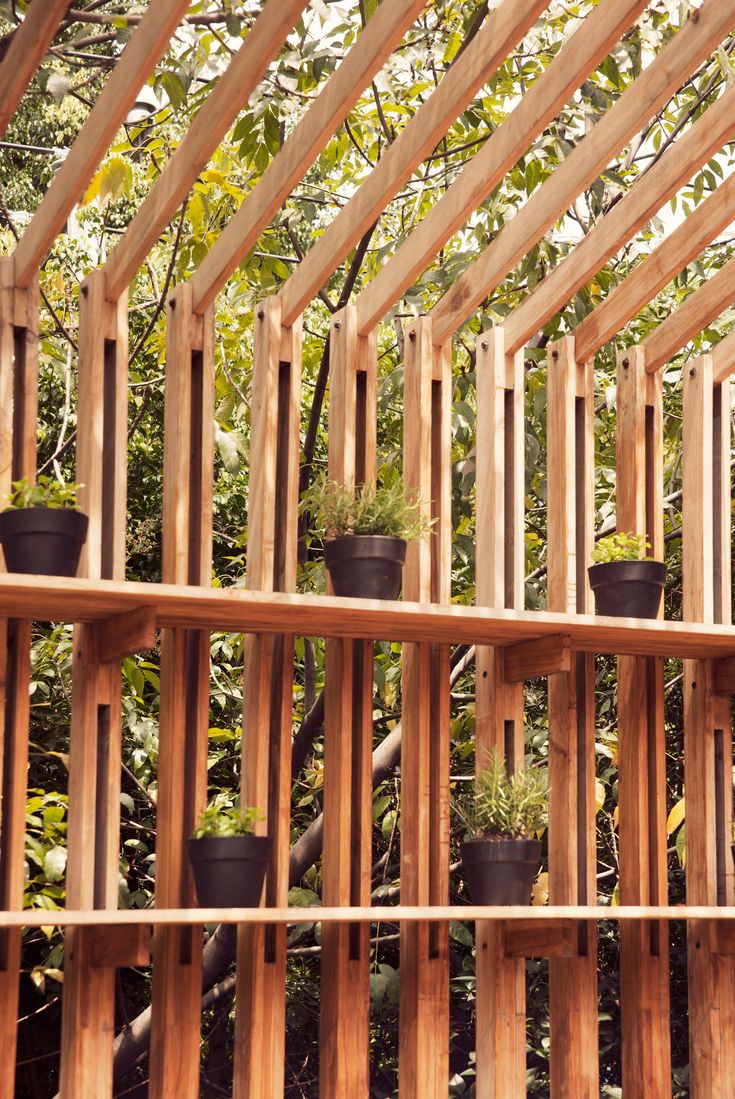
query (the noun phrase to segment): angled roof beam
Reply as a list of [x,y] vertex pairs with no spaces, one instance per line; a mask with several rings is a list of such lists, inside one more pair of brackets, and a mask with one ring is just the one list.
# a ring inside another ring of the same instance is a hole
[[121,55],[60,169],[56,174],[14,253],[17,286],[27,286],[40,266],[73,207],[78,201],[155,64],[164,53],[171,37],[188,6],[188,0],[157,0],[147,8],[146,13]]
[[[691,340],[720,315],[735,299],[735,256],[710,277],[655,329],[644,342],[647,372],[653,373],[661,368]],[[729,186],[729,217],[726,224],[732,222],[733,202],[735,195],[735,177],[731,176],[718,188],[718,192]]]
[[362,293],[358,301],[358,326],[361,333],[369,333],[397,300],[524,153],[589,74],[605,56],[646,5],[645,0],[604,0],[585,19],[581,26],[563,47],[546,70],[523,96],[520,103],[484,144],[441,198]]
[[733,115],[735,111],[735,86],[726,92],[666,152],[659,162],[634,183],[632,187],[510,315],[504,323],[507,353],[511,354],[518,350],[599,271],[606,261],[617,253],[656,213],[733,135]]
[[115,301],[128,285],[182,202],[202,169],[243,106],[247,101],[298,19],[306,0],[269,0],[248,35],[194,119],[184,137],[105,264],[107,298]]
[[548,0],[505,0],[493,12],[483,28],[462,54],[461,62],[451,66],[437,88],[409,121],[356,193],[318,239],[281,290],[284,325],[291,325],[356,243],[373,223],[422,161],[436,146],[455,119],[470,102],[477,91],[494,73],[527,32],[541,11],[547,6]]
[[347,55],[295,128],[254,188],[246,196],[237,213],[227,225],[192,277],[193,308],[196,313],[204,313],[239,263],[254,245],[262,231],[329,138],[344,120],[359,96],[399,42],[426,0],[392,0],[379,6]]
[[[578,362],[585,362],[625,327],[628,321],[683,269],[694,258],[722,232],[733,219],[733,205],[735,201],[735,175],[731,175],[638,265],[608,296],[605,301],[590,313],[575,330],[575,354]],[[687,301],[696,299],[694,293]]]
[[4,134],[8,125],[61,22],[71,4],[71,0],[33,0],[23,21],[16,29],[0,68],[0,139]]
[[439,344],[445,342],[468,318],[480,303],[556,221],[585,187],[592,182],[633,135],[640,130],[729,32],[735,19],[735,0],[704,0],[703,4],[595,126],[528,200],[521,210],[469,267],[432,310],[434,339]]

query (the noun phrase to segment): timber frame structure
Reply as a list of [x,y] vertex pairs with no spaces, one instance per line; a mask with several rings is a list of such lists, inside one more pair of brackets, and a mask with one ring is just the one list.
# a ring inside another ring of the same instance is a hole
[[[731,856],[731,694],[735,687],[735,630],[731,623],[730,375],[735,369],[735,333],[684,367],[684,620],[677,622],[602,619],[592,613],[586,570],[594,535],[594,356],[642,307],[733,220],[735,176],[731,176],[572,332],[548,347],[548,611],[524,610],[524,348],[532,336],[735,134],[735,88],[726,90],[505,321],[477,338],[477,606],[451,605],[451,343],[454,333],[602,170],[735,27],[735,0],[706,0],[427,315],[405,325],[405,484],[419,491],[436,524],[409,552],[402,602],[383,603],[296,594],[302,312],[357,241],[546,8],[545,0],[501,0],[464,53],[285,283],[255,311],[247,590],[211,589],[214,299],[423,7],[423,0],[385,0],[191,278],[174,289],[167,301],[163,583],[125,581],[128,285],[301,15],[305,0],[269,0],[105,265],[88,276],[80,298],[77,470],[91,529],[78,580],[0,576],[2,827],[0,831],[0,1099],[13,1097],[21,929],[53,922],[65,930],[60,1098],[111,1099],[117,966],[153,963],[150,1099],[197,1099],[199,1080],[203,924],[237,924],[234,1099],[283,1095],[286,929],[304,914],[288,907],[294,632],[327,638],[322,906],[308,915],[323,924],[319,1094],[325,1099],[369,1096],[369,934],[384,910],[370,907],[372,644],[376,638],[403,642],[401,898],[389,916],[401,926],[399,1084],[401,1099],[447,1096],[449,1033],[449,920],[474,922],[476,941],[476,1095],[500,1099],[526,1095],[524,959],[549,957],[551,1094],[556,1099],[598,1099],[597,927],[601,920],[619,922],[622,1081],[626,1097],[671,1097],[668,924],[683,919],[687,929],[691,1096],[735,1098],[735,883]],[[365,290],[331,320],[329,474],[340,481],[370,481],[376,462],[377,324],[642,13],[647,0],[600,0],[568,43]],[[499,909],[449,906],[449,651],[458,642],[477,647],[476,755],[497,746],[514,766],[523,765],[523,682],[549,676],[549,906]],[[40,265],[186,10],[188,0],[157,0],[149,5],[14,253],[0,260],[0,495],[19,477],[35,478]],[[260,909],[197,909],[183,844],[205,802],[210,632],[246,633],[243,800],[261,808],[274,847]],[[67,907],[56,914],[22,910],[31,621],[74,622]],[[663,555],[662,367],[733,302],[733,259],[638,346],[620,351],[617,388],[618,528],[646,534],[657,557]],[[156,907],[145,911],[117,910],[122,658],[151,646],[160,628],[161,680]],[[595,843],[595,653],[618,657],[620,905],[597,906]],[[662,661],[684,659],[688,863],[686,907],[668,905]],[[0,69],[0,137],[69,6],[65,0],[33,0]]]

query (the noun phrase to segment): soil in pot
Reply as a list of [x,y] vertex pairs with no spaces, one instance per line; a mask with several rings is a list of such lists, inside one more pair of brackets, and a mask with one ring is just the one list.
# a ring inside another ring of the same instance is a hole
[[471,901],[477,904],[488,905],[530,905],[532,886],[539,869],[541,857],[541,844],[539,840],[522,837],[489,837],[475,840],[467,840],[462,843],[462,855]]
[[237,835],[233,836],[208,836],[187,840],[187,848],[195,883],[199,907],[257,907],[260,902],[264,878],[272,843],[271,836]]
[[33,507],[28,508],[11,508],[0,513],[0,540],[2,544],[7,570],[13,572],[38,575],[76,576],[81,551],[87,535],[88,517],[77,509]]
[[403,565],[406,552],[406,541],[396,537],[380,535],[345,535],[328,542],[325,547],[325,562],[335,594],[339,596],[395,600],[401,591]]
[[599,615],[618,617],[657,618],[667,572],[666,566],[661,561],[645,560],[607,562],[593,565],[588,570],[590,584],[595,597],[596,608]]

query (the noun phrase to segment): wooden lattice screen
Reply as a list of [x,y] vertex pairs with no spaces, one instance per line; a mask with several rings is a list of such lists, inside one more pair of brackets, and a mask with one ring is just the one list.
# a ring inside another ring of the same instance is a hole
[[[734,27],[735,0],[707,0],[428,314],[404,326],[404,481],[427,502],[434,528],[409,550],[402,602],[382,603],[296,593],[302,310],[545,8],[545,0],[505,0],[284,285],[255,309],[246,590],[211,589],[215,296],[421,10],[422,0],[385,0],[189,282],[179,285],[167,300],[163,583],[126,582],[127,286],[302,12],[303,0],[270,0],[109,259],[82,287],[79,334],[77,470],[91,529],[78,580],[0,575],[2,822],[0,833],[0,1099],[13,1097],[21,929],[53,923],[65,930],[61,1099],[111,1099],[117,967],[150,964],[153,984],[149,1095],[158,1099],[194,1099],[199,1093],[203,924],[237,925],[237,978],[233,1096],[240,1099],[284,1094],[286,931],[304,912],[288,908],[294,639],[301,635],[327,638],[321,907],[308,914],[322,925],[320,1094],[326,1099],[369,1096],[370,929],[387,911],[370,906],[373,642],[402,641],[401,896],[387,914],[400,925],[399,1089],[405,1099],[447,1096],[449,1063],[449,920],[462,919],[475,933],[477,1096],[509,1099],[526,1094],[525,958],[549,958],[551,1095],[589,1099],[599,1096],[597,929],[601,920],[619,923],[622,1085],[627,1099],[671,1096],[668,928],[673,919],[687,922],[688,1012],[692,1097],[735,1097],[735,885],[731,855],[731,694],[735,686],[735,632],[731,624],[730,374],[735,368],[735,334],[683,368],[683,622],[595,619],[586,574],[594,532],[594,355],[732,219],[733,175],[573,332],[548,348],[548,611],[524,610],[524,348],[530,338],[732,135],[735,88],[724,93],[506,320],[477,339],[476,606],[451,605],[451,341],[457,330],[577,196]],[[368,287],[331,319],[329,474],[343,482],[374,477],[377,431],[377,327],[393,304],[524,152],[645,7],[645,0],[603,0]],[[476,757],[496,746],[516,768],[523,765],[524,681],[548,675],[550,801],[548,907],[498,909],[450,906],[450,645],[476,645]],[[13,255],[0,260],[0,494],[35,471],[40,264],[186,9],[187,0],[155,0],[149,7]],[[274,841],[261,908],[198,910],[183,845],[206,801],[210,632],[245,632],[242,799],[264,811],[257,827]],[[22,912],[32,620],[74,622],[66,910]],[[618,528],[648,535],[655,556],[663,555],[662,366],[732,302],[732,259],[640,346],[620,351],[616,386]],[[162,652],[155,909],[118,911],[122,658],[153,646],[159,629]],[[618,908],[597,907],[595,820],[595,654],[617,655],[620,879]],[[687,908],[668,900],[663,660],[684,659],[687,829]],[[0,69],[0,132],[4,129],[69,4],[33,0]]]

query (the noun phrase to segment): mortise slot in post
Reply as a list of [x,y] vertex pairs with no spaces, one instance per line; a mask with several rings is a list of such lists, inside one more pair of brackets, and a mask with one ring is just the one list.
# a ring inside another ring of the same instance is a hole
[[[656,683],[656,657],[648,657],[645,662],[646,674],[646,715],[648,788],[651,792],[656,789],[655,757],[657,732],[656,727],[655,697]],[[655,799],[649,799],[648,806],[649,886],[649,903],[657,902],[660,895],[658,876],[656,807]],[[657,958],[660,954],[660,925],[652,920],[649,924],[649,942],[651,955]]]
[[[278,785],[281,768],[284,764],[281,755],[281,744],[280,729],[283,718],[283,701],[284,639],[283,635],[273,635],[272,640],[269,713],[270,717],[269,732],[268,805],[267,816],[269,832],[273,836],[273,823],[278,812]],[[265,885],[266,904],[273,907],[277,902],[277,884],[273,872],[276,860],[276,851],[272,850]],[[264,959],[266,963],[276,963],[276,930],[274,925],[266,925],[264,939]]]
[[653,532],[656,528],[659,518],[654,512],[655,502],[657,497],[655,480],[656,470],[654,438],[655,428],[654,408],[647,404],[645,408],[645,493],[646,509],[645,520],[647,537],[653,546]]
[[575,514],[574,521],[575,543],[575,605],[578,613],[585,613],[586,572],[587,564],[585,557],[586,546],[585,539],[587,517],[585,513],[585,488],[587,480],[585,435],[586,421],[585,399],[577,397],[574,404],[575,438]]
[[[366,793],[363,787],[363,770],[362,765],[364,730],[362,721],[364,693],[368,688],[363,679],[362,670],[364,662],[365,647],[370,643],[363,640],[354,640],[353,645],[352,732],[351,754],[350,879],[349,897],[351,906],[363,903],[360,891],[361,875],[361,857],[362,843],[360,832]],[[349,939],[349,960],[360,960],[362,951],[361,942],[361,932],[358,924],[350,924]]]
[[517,534],[514,522],[514,490],[516,473],[515,466],[515,441],[514,394],[512,390],[504,390],[504,468],[505,472],[503,493],[504,497],[504,605],[506,609],[514,609],[514,547]]
[[730,561],[724,562],[722,558],[722,508],[723,492],[725,488],[729,497],[729,486],[723,486],[722,479],[722,390],[720,385],[714,385],[713,390],[713,409],[712,500],[709,504],[713,520],[713,618],[715,623],[719,624],[723,622],[723,588],[724,568],[730,569]]
[[724,823],[725,813],[725,770],[724,747],[724,732],[722,728],[715,728],[714,733],[713,749],[715,808],[717,904],[721,906],[726,904],[726,859],[730,857],[729,846],[729,840],[725,835]]
[[[431,705],[429,717],[429,753],[430,801],[433,808],[429,824],[429,903],[443,903],[444,899],[440,894],[442,870],[439,861],[442,822],[439,813],[436,809],[441,803],[440,794],[442,780],[440,743],[441,735],[441,713],[438,705]],[[430,677],[431,689],[431,698],[436,700],[440,697],[441,647],[432,644]],[[432,959],[440,957],[440,943],[442,938],[439,925],[432,922],[429,926],[428,941],[428,957]]]
[[289,437],[291,429],[290,406],[291,400],[292,368],[289,362],[281,362],[279,366],[277,408],[277,417],[274,524],[273,537],[274,552],[273,565],[273,591],[284,591],[285,585],[287,544],[286,527],[288,507]]
[[106,704],[97,706],[96,776],[95,803],[94,879],[94,907],[101,909],[106,907],[106,894],[107,874],[106,859],[109,827],[108,780],[110,744],[110,706]]
[[576,653],[574,658],[575,662],[577,699],[576,712],[576,774],[577,796],[576,814],[577,844],[577,903],[586,905],[588,884],[587,877],[586,837],[587,815],[586,809],[587,803],[586,733],[587,697],[587,687],[585,671],[585,654]]
[[431,576],[430,583],[430,600],[437,604],[441,597],[441,554],[437,543],[438,533],[442,528],[441,506],[442,502],[442,480],[441,467],[442,445],[442,382],[434,379],[431,383],[431,435],[430,458],[431,463],[430,478],[430,493],[432,517],[435,521],[433,531],[430,535],[433,549],[430,559]]
[[367,404],[367,372],[358,368],[355,375],[355,487],[361,486],[367,479],[368,475],[366,456]]
[[117,486],[116,481],[116,454],[118,441],[116,437],[117,371],[116,367],[117,351],[116,341],[105,339],[104,344],[102,409],[103,425],[101,495],[101,579],[114,579],[114,549],[116,533],[115,518]]
[[512,775],[515,770],[515,721],[507,718],[504,722],[504,749],[505,761],[508,775]]
[[201,351],[193,351],[191,355],[190,447],[189,462],[189,512],[188,535],[188,582],[192,585],[198,585],[202,582],[201,569],[202,508],[204,496],[204,488],[202,482],[202,422],[203,400],[203,355]]
[[[4,705],[5,715],[5,734],[2,739],[2,806],[0,838],[0,907],[4,910],[10,909],[10,884],[8,880],[9,868],[11,864],[11,849],[14,839],[9,823],[10,814],[9,808],[13,803],[12,779],[13,771],[14,737],[8,733],[15,728],[15,685],[17,678],[17,633],[14,620],[9,620],[7,624],[7,653],[5,695]],[[2,961],[0,968],[6,969],[7,965]],[[3,946],[7,945],[3,939]]]
[[23,453],[25,433],[24,426],[26,415],[26,363],[27,331],[25,327],[14,326],[13,331],[13,352],[14,358],[13,381],[12,449],[12,480],[15,481],[32,472],[24,468],[25,463]]

